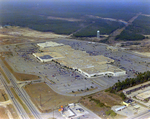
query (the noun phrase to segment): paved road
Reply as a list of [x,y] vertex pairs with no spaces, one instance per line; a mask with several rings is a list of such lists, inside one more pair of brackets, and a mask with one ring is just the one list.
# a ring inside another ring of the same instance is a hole
[[138,115],[131,118],[129,119],[146,119],[150,118],[150,110],[148,111],[147,111],[143,113],[138,114]]
[[26,105],[32,113],[36,119],[41,119],[42,118],[39,113],[35,108],[34,106],[29,99],[25,96],[24,95],[18,85],[17,85],[15,77],[11,74],[11,73],[5,66],[2,60],[0,60],[0,64],[2,65],[2,68],[5,73],[10,80],[14,88],[14,89],[18,95]]
[[11,99],[14,105],[22,118],[23,119],[30,119],[27,114],[22,107],[17,101],[14,97],[14,96],[10,90],[10,89],[7,84],[3,78],[4,77],[0,77],[0,79],[4,86],[6,90],[8,95]]
[[78,103],[79,107],[80,106],[85,110],[89,112],[90,112],[90,113],[93,117],[93,119],[101,119],[101,117],[100,117],[95,113],[88,109],[84,106],[82,104]]

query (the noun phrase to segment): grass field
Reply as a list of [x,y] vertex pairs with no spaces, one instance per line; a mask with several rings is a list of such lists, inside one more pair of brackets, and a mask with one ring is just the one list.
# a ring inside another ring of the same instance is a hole
[[26,91],[31,98],[32,101],[37,107],[41,112],[50,112],[54,109],[58,109],[62,104],[63,106],[68,104],[69,103],[70,103],[79,102],[77,101],[81,98],[80,97],[72,96],[65,96],[58,94],[51,89],[47,84],[43,83],[38,83],[34,84],[26,85],[25,88]]
[[[114,94],[112,94],[105,92],[101,91],[103,92],[99,92],[88,96],[82,97],[82,99],[80,101],[84,106],[91,110],[95,113],[101,117],[103,117],[103,113],[104,115],[106,111],[110,110],[110,107],[115,105],[119,105],[121,103],[122,99],[118,96]],[[95,101],[91,100],[91,96],[93,100],[94,99],[101,102],[102,103],[104,103],[104,107],[103,105],[102,107],[97,104],[96,103]]]

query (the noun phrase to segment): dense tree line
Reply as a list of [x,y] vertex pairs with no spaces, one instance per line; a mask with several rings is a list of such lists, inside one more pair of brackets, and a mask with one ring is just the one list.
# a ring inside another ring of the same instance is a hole
[[60,20],[54,20],[46,19],[48,18],[43,16],[43,17],[35,15],[29,16],[31,15],[28,15],[24,14],[26,15],[15,14],[9,15],[11,14],[6,14],[1,18],[0,19],[0,25],[5,26],[5,25],[16,26],[26,27],[36,30],[44,32],[53,32],[59,34],[70,34],[75,31],[81,28],[80,24],[86,25],[86,21],[85,23],[81,22],[72,22]]
[[[18,12],[14,11],[11,13],[0,13],[0,16],[4,16],[0,18],[0,25],[4,26],[6,25],[15,26],[28,27],[32,29],[44,32],[53,32],[59,34],[70,34],[76,31],[81,28],[82,28],[84,29],[80,31],[75,34],[74,36],[79,37],[96,37],[97,33],[96,35],[97,30],[101,30],[101,34],[109,34],[116,29],[121,27],[125,24],[112,21],[105,20],[99,19],[92,19],[88,17],[84,18],[87,20],[77,21],[79,22],[73,22],[62,20],[56,20],[48,19],[48,13],[44,13],[41,15],[39,15],[37,11],[36,11],[34,15],[28,11],[27,10],[24,14],[23,10]],[[67,13],[64,14],[64,15],[49,13],[50,14],[57,17],[68,17],[76,18],[80,19],[80,16],[76,14],[73,14],[71,17],[69,13]],[[94,20],[95,22],[95,23],[89,26],[84,28],[83,27],[88,25],[92,23]],[[69,16],[67,15],[69,14]],[[58,15],[60,16],[57,16]]]
[[150,26],[149,28],[150,24],[150,18],[146,16],[139,16],[132,24],[127,27],[126,28],[121,34],[116,37],[116,40],[132,40],[132,41],[136,40],[140,40],[145,39],[145,36],[143,35],[149,35],[150,33]]
[[97,35],[97,30],[100,30],[100,34],[103,34],[104,35],[112,33],[113,31],[124,26],[124,24],[122,23],[117,22],[113,21],[111,21],[100,19],[89,19],[90,21],[94,21],[94,23],[87,27],[86,27],[80,31],[73,35],[76,37],[96,37]]
[[144,34],[145,35],[149,35],[150,33],[150,17],[144,16],[139,16],[133,23],[129,28],[129,30],[130,28],[132,32],[133,31],[135,33]]
[[136,78],[128,78],[121,82],[118,80],[118,82],[113,85],[113,86],[106,90],[107,91],[112,92],[110,93],[115,93],[124,89],[137,85],[143,83],[147,81],[150,81],[150,71],[149,71],[142,73],[138,73]]
[[140,34],[135,33],[128,30],[124,30],[120,35],[116,36],[115,40],[119,40],[128,41],[141,40],[145,39],[145,36],[144,36]]

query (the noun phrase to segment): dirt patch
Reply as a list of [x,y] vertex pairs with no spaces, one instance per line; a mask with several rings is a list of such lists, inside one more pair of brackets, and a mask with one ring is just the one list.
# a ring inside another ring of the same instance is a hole
[[13,105],[9,104],[11,105],[7,105],[7,109],[9,110],[11,114],[14,119],[20,119],[19,116],[16,111]]
[[58,109],[61,105],[66,105],[69,103],[79,102],[77,101],[81,98],[80,97],[72,96],[65,96],[58,94],[51,89],[47,84],[43,83],[35,83],[37,84],[32,84],[25,86],[25,89],[28,94],[31,98],[32,101],[37,107],[41,112],[50,112],[54,109]]
[[104,104],[111,107],[115,105],[119,105],[120,104],[122,100],[120,96],[110,93],[106,92],[100,92],[95,94],[92,96],[92,97],[96,99],[99,99],[102,103],[106,103]]
[[12,56],[13,55],[12,52],[0,52],[0,55],[3,56],[7,55],[8,56]]
[[81,19],[69,18],[56,17],[52,16],[48,16],[48,19],[59,20],[67,21],[74,22],[83,21]]
[[10,27],[0,29],[0,43],[1,45],[21,43],[37,41],[46,40],[57,38],[64,38],[69,36],[66,35],[61,35],[50,32],[41,32],[37,31],[27,28],[18,27],[14,26],[8,26]]
[[26,74],[14,72],[14,71],[4,58],[3,57],[1,58],[3,62],[9,70],[16,78],[18,81],[24,81],[35,80],[39,79],[39,76],[30,74]]
[[[106,115],[105,117],[105,112],[111,109],[110,107],[114,106],[115,105],[119,105],[121,103],[122,99],[118,96],[114,94],[111,94],[107,92],[101,91],[103,92],[100,92],[93,94],[92,95],[83,97],[80,101],[81,103],[82,104],[89,109],[95,113],[99,116],[105,119],[106,118],[108,118]],[[98,100],[102,103],[104,103],[104,106],[101,107],[98,105],[93,101],[92,101],[90,97],[92,97],[92,99],[94,99]],[[109,119],[110,118],[111,118],[110,116]]]
[[3,102],[8,100],[9,99],[5,91],[1,89],[0,90],[0,102]]
[[133,52],[143,56],[150,57],[150,52],[139,52],[135,51]]
[[4,107],[0,107],[0,119],[9,119],[8,115],[7,114],[6,109]]
[[14,76],[18,79],[16,80],[23,81],[35,80],[39,79],[39,77],[35,75],[27,74],[17,73],[16,72],[12,73],[14,74]]

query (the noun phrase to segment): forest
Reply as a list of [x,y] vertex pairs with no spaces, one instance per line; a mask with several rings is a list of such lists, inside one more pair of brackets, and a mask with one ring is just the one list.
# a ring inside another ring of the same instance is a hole
[[134,33],[142,34],[145,35],[149,35],[150,33],[150,17],[146,16],[144,16],[140,15],[133,23],[128,29]]
[[116,36],[115,40],[118,41],[122,40],[125,41],[134,41],[141,40],[145,39],[145,36],[140,34],[135,33],[134,31],[132,32],[131,33],[130,28],[127,29],[129,30],[125,29],[123,32],[122,31],[120,35]]
[[126,40],[130,41],[130,40],[132,41],[137,40],[141,40],[145,39],[145,36],[143,35],[149,35],[150,33],[150,26],[149,28],[150,24],[150,17],[141,15],[130,25],[119,35],[114,39],[119,41],[120,40],[126,41]]
[[[118,20],[121,19],[127,21],[137,14],[137,13],[142,12],[146,14],[148,14],[148,5],[143,3],[139,5],[134,3],[135,4],[121,3],[115,2],[111,3],[103,2],[64,2],[48,1],[43,2],[37,1],[39,2],[13,2],[9,1],[11,2],[1,2],[0,11],[0,25],[4,26],[7,25],[15,26],[28,27],[35,30],[46,32],[53,32],[59,34],[66,34],[68,35],[80,29],[82,29],[73,36],[77,37],[95,37],[97,32],[95,31],[100,30],[101,35],[106,34],[108,35],[118,28],[120,28],[124,26],[124,24],[118,22],[100,19],[97,18],[93,19],[86,16],[91,15],[92,15],[100,17],[109,18],[113,18]],[[150,19],[144,16],[140,16],[133,24],[126,28],[127,29],[120,34],[122,35],[117,36],[116,40],[139,40],[144,39],[143,34],[149,34],[150,32],[150,26],[149,28],[150,22],[149,24]],[[74,18],[82,20],[80,21],[74,21],[60,20],[48,19],[49,16],[55,17],[66,18]]]
[[96,19],[90,20],[95,22],[89,26],[84,28],[80,31],[73,35],[76,37],[96,37],[97,33],[97,30],[99,30],[101,35],[108,35],[115,30],[124,26],[124,24],[122,23],[117,22],[113,21],[104,20],[100,19]]

